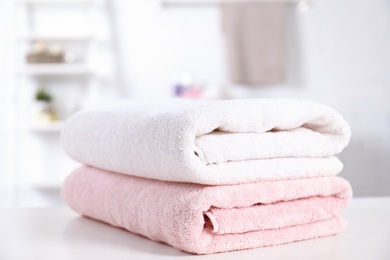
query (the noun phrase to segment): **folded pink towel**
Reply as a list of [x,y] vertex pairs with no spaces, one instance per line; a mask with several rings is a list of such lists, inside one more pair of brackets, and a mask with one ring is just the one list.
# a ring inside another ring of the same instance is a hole
[[184,251],[197,254],[207,254],[267,246],[338,234],[346,224],[337,213],[346,206],[352,195],[350,184],[340,177],[321,177],[317,178],[262,182],[223,186],[205,186],[197,184],[170,182],[148,179],[109,172],[90,167],[83,166],[69,176],[63,186],[63,197],[70,207],[81,214],[145,236],[153,240],[164,242]]

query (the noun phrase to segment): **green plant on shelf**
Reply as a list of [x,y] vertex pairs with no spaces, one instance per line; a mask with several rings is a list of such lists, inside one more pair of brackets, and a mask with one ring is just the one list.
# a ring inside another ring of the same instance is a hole
[[52,95],[48,92],[42,87],[40,88],[39,88],[35,94],[35,99],[37,107],[37,118],[38,122],[42,123],[46,123],[51,122],[58,120],[58,118],[57,114],[54,109],[52,103],[53,99]]
[[37,91],[35,96],[35,100],[39,102],[43,102],[50,103],[53,99],[53,97],[44,89],[42,88]]

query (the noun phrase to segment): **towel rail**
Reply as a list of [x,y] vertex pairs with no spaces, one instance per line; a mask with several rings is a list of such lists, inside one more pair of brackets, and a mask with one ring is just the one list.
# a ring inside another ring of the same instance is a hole
[[177,7],[211,7],[226,3],[244,3],[265,2],[277,2],[296,3],[298,11],[302,12],[303,13],[308,11],[309,9],[309,0],[161,0],[161,2],[162,6],[166,8]]
[[210,6],[227,3],[242,3],[261,2],[290,2],[292,3],[307,2],[307,0],[162,0],[161,2],[164,7],[186,6]]

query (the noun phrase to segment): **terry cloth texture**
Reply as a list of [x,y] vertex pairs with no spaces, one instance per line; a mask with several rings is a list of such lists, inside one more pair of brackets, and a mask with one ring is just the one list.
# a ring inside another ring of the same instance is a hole
[[337,213],[347,205],[352,195],[350,184],[340,177],[325,177],[279,181],[269,181],[254,183],[220,186],[208,186],[196,184],[160,181],[109,172],[91,167],[83,166],[72,173],[66,180],[62,188],[63,197],[69,206],[81,214],[142,235],[156,241],[160,241],[187,252],[198,254],[207,254],[275,245],[338,234],[346,224]]
[[154,179],[215,185],[244,183],[268,180],[279,180],[336,175],[342,170],[342,164],[335,156],[348,144],[350,137],[350,127],[338,112],[326,106],[307,101],[288,99],[255,99],[246,100],[191,101],[187,100],[139,101],[128,101],[105,107],[84,110],[76,114],[66,123],[61,136],[63,146],[69,156],[81,163],[110,171]]

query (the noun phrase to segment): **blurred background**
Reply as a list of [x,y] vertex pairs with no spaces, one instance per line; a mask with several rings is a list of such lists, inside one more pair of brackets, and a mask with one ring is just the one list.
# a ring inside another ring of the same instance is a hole
[[277,97],[291,97],[313,100],[333,107],[341,112],[351,125],[353,135],[350,145],[340,156],[345,166],[341,175],[351,182],[355,196],[390,196],[390,0],[283,0],[279,1],[207,0],[0,0],[0,206],[25,207],[61,205],[60,192],[61,181],[79,164],[67,158],[60,146],[59,135],[63,121],[80,109],[103,102],[127,98],[171,97],[219,99]]

